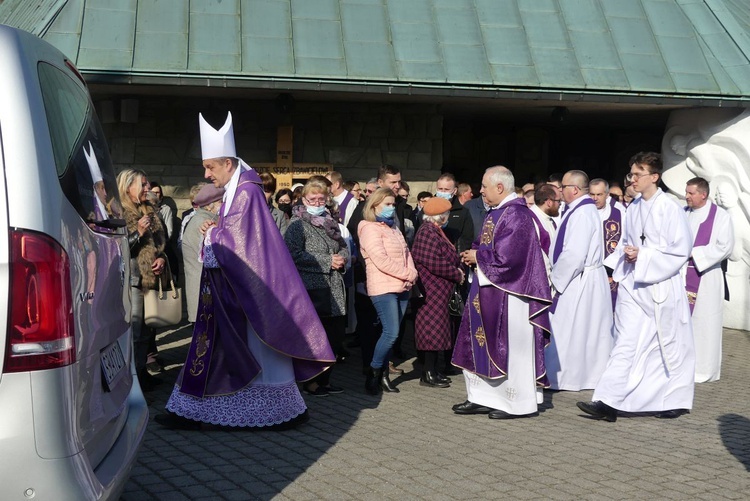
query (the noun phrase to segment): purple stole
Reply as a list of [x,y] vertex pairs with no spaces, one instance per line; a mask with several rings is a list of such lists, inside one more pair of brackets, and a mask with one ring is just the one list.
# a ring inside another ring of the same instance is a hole
[[[574,207],[562,221],[557,234],[552,259],[553,264],[556,262],[562,252],[567,225],[572,213],[582,206],[594,204],[596,203],[590,198],[584,198],[579,204]],[[554,314],[559,300],[559,292],[553,299],[553,301],[549,311]]]
[[[544,361],[544,346],[549,343],[548,335],[550,331],[549,320],[546,312],[549,291],[545,278],[547,274],[540,255],[535,266],[532,258],[527,262],[531,267],[524,270],[517,270],[515,278],[511,277],[514,273],[508,271],[508,289],[499,289],[495,287],[480,287],[478,277],[472,282],[459,333],[460,338],[463,329],[468,330],[471,348],[468,353],[463,352],[467,346],[462,343],[454,349],[453,364],[488,378],[498,378],[507,373],[508,336],[508,294],[514,294],[524,296],[530,300],[529,309],[529,322],[534,325],[535,347],[535,368],[538,385],[547,385]],[[485,219],[481,233],[472,247],[479,251],[495,248],[495,230],[507,210],[514,204],[524,204],[523,199],[515,199],[501,208],[489,211]],[[515,251],[528,256],[534,256],[534,249],[529,247],[531,240],[520,247],[509,245]],[[502,325],[493,328],[499,318]],[[540,288],[529,284],[543,284]],[[471,368],[465,364],[470,358]]]
[[[691,315],[694,309],[702,274],[697,271],[692,256],[688,261],[686,277],[686,289]],[[717,210],[717,206],[712,203],[707,218],[699,226],[693,246],[694,247],[704,246],[709,244]],[[686,212],[690,209],[686,207]]]
[[345,224],[344,222],[347,208],[350,202],[353,198],[352,192],[347,192],[347,194],[342,202],[339,206],[339,223]]
[[541,221],[535,212],[531,210],[531,214],[533,218],[535,224],[539,232],[539,241],[542,249],[545,255],[549,256],[550,247],[551,243],[551,239],[548,231],[544,227]]
[[[209,369],[215,344],[216,328],[213,299],[212,286],[208,269],[204,267],[202,273],[198,312],[194,326],[194,334],[183,371],[180,392],[200,398],[205,396],[207,388]],[[253,371],[256,375],[258,367],[256,362]]]
[[[622,215],[620,210],[615,207],[615,199],[611,197],[610,208],[610,215],[608,219],[604,221],[603,225],[604,229],[603,235],[604,241],[604,258],[613,253],[621,238],[622,234]],[[607,268],[608,279],[610,288],[613,310],[616,302],[618,283],[612,279],[612,271]]]

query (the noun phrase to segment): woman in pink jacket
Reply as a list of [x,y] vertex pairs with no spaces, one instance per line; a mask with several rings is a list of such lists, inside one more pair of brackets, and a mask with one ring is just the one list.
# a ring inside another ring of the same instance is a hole
[[361,254],[365,263],[367,286],[367,292],[378,314],[382,327],[382,333],[376,345],[365,385],[366,392],[376,395],[380,387],[387,392],[400,392],[390,382],[388,364],[390,351],[398,335],[401,322],[407,307],[411,289],[417,278],[417,271],[403,236],[394,218],[395,206],[395,196],[389,188],[380,188],[369,197],[363,209],[363,220],[358,227]]

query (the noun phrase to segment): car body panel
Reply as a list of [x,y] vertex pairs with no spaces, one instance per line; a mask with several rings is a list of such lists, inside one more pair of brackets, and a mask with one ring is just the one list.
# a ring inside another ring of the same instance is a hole
[[[96,183],[89,156],[97,157],[110,202],[119,204],[108,149],[86,88],[58,50],[29,34],[0,24],[0,72],[5,76],[0,86],[0,483],[9,497],[23,499],[25,490],[31,488],[39,499],[115,499],[123,489],[144,436],[149,412],[133,370],[130,319],[129,252],[124,229],[104,228],[82,212],[96,206]],[[20,293],[10,289],[9,232],[15,228],[42,233],[58,242],[69,258],[76,361],[64,367],[16,373],[1,373],[5,358],[10,295]],[[63,127],[67,105],[86,111],[79,130]],[[60,135],[71,143],[67,166],[60,163]],[[62,126],[54,120],[63,116]],[[45,80],[51,74],[55,80]]]

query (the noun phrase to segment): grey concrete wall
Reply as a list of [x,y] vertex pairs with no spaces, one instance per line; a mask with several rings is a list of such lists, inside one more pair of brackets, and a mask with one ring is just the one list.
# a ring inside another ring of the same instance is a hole
[[405,180],[432,182],[438,177],[442,163],[442,137],[443,119],[435,105],[296,101],[290,113],[282,113],[273,101],[221,100],[207,98],[157,97],[137,98],[137,122],[123,123],[120,98],[97,100],[116,171],[129,167],[141,168],[163,185],[165,194],[174,198],[181,212],[190,205],[187,199],[189,187],[202,180],[198,115],[200,111],[215,128],[222,125],[228,111],[232,111],[238,155],[250,164],[276,162],[277,125],[294,125],[294,162],[329,163],[346,178],[363,181],[375,175],[379,166],[386,162],[401,168]]

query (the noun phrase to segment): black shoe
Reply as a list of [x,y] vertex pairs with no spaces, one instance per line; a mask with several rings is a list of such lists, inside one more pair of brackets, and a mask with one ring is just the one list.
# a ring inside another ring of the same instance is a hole
[[387,364],[380,372],[380,385],[384,393],[398,393],[401,391],[394,386],[390,380],[389,376],[390,370]]
[[452,409],[454,413],[463,415],[484,414],[489,414],[493,409],[473,403],[468,400],[464,402],[453,406]]
[[449,383],[440,380],[435,372],[427,371],[422,373],[420,380],[420,386],[423,386],[439,388],[447,388],[450,386]]
[[332,385],[330,385],[323,387],[327,392],[329,394],[340,394],[344,392],[344,389],[340,387]]
[[660,412],[655,415],[655,417],[663,419],[674,419],[686,414],[688,414],[691,412],[687,409],[674,409]]
[[201,423],[178,415],[167,410],[165,413],[156,415],[154,421],[163,426],[170,429],[185,430],[201,430]]
[[610,422],[615,422],[617,418],[617,410],[607,405],[600,401],[595,401],[593,402],[577,402],[577,407],[584,412],[592,416],[596,419],[603,420]]
[[303,392],[308,395],[318,397],[327,397],[329,393],[326,388],[322,387],[323,386],[318,385],[315,390],[311,390],[307,385],[303,385]]
[[501,410],[493,410],[487,415],[491,419],[513,419],[522,418],[535,417],[540,414],[537,412],[521,415],[513,415]]
[[365,389],[368,394],[373,395],[378,395],[380,391],[380,378],[382,369],[377,369],[370,367],[366,375]]
[[461,375],[462,371],[454,367],[446,367],[444,370],[440,371],[442,375],[449,376],[454,376]]
[[439,372],[435,372],[435,374],[438,380],[449,384],[452,382],[451,378],[450,378]]
[[163,371],[163,367],[159,365],[156,361],[154,361],[146,364],[146,370],[147,370],[149,374],[154,375],[159,373]]

